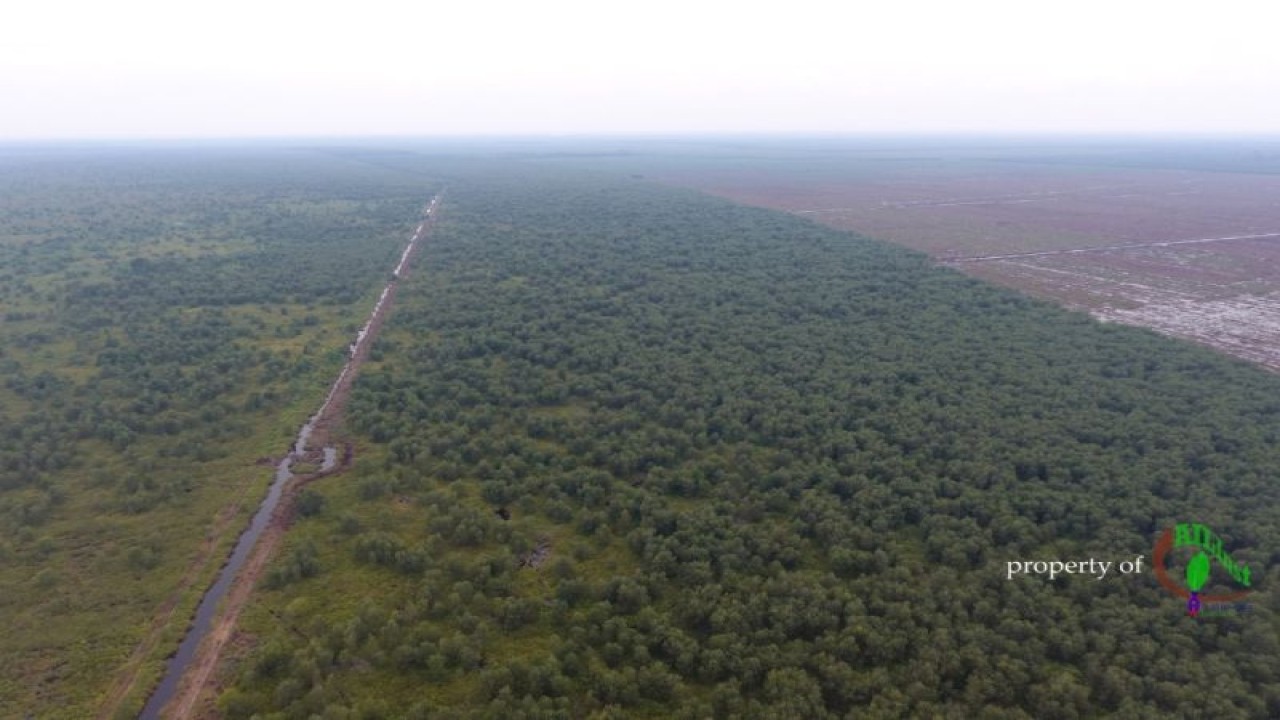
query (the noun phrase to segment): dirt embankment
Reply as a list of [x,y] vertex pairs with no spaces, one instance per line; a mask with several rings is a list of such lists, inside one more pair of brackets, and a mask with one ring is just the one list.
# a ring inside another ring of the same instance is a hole
[[235,502],[226,506],[216,517],[196,556],[182,576],[176,589],[157,609],[150,622],[145,636],[128,658],[108,692],[96,716],[98,720],[111,720],[119,710],[120,706],[135,686],[144,662],[152,654],[172,620],[178,604],[197,579],[201,577],[214,556],[214,551],[221,543],[241,507],[241,503]]

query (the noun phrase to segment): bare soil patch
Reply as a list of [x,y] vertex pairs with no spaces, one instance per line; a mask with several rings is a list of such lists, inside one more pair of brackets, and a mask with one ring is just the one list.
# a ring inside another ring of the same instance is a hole
[[916,161],[867,169],[866,163],[819,172],[799,166],[774,168],[767,174],[673,170],[664,180],[708,191],[737,201],[789,211],[818,222],[920,250],[967,273],[1089,312],[1103,320],[1142,326],[1214,347],[1224,352],[1280,371],[1280,176],[1243,173],[1133,169],[970,161]]

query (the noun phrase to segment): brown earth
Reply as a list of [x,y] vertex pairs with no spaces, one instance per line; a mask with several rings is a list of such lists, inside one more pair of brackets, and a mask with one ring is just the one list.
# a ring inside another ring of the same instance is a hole
[[144,661],[152,655],[165,630],[169,628],[176,608],[182,597],[197,579],[202,576],[213,557],[213,551],[220,544],[243,505],[237,501],[229,504],[217,515],[206,538],[201,544],[197,555],[184,573],[176,589],[157,609],[148,626],[147,634],[130,655],[107,694],[96,716],[100,720],[109,720],[118,712],[121,704],[135,686]]
[[920,159],[896,164],[846,161],[808,166],[772,165],[768,173],[741,170],[673,170],[659,179],[721,195],[732,200],[788,211],[830,226],[917,249],[963,272],[1091,313],[1102,320],[1137,325],[1197,342],[1280,371],[1280,176],[1248,173],[1138,169],[969,160],[952,162]]
[[266,570],[296,516],[296,499],[304,485],[318,478],[346,471],[353,456],[349,446],[344,456],[349,464],[341,464],[330,471],[292,478],[286,486],[279,504],[225,598],[220,612],[197,653],[194,663],[185,674],[172,702],[165,708],[164,715],[169,718],[218,717],[214,702],[216,695],[216,673],[229,642],[236,638],[235,630],[239,615],[248,602],[254,589]]

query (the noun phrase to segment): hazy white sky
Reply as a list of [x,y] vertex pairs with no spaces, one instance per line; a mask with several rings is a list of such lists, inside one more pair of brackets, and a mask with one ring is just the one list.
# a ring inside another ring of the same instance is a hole
[[730,2],[689,0],[618,4],[600,0],[400,2],[377,0],[331,4],[318,0],[228,0],[198,4],[159,0],[44,0],[9,3],[0,26],[0,140],[20,138],[741,132],[1280,132],[1280,49],[1275,36],[1280,7],[1270,2],[951,0]]

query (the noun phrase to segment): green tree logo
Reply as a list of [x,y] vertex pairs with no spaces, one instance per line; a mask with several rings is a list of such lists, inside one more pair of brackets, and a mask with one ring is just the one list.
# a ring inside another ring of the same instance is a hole
[[[1181,523],[1165,531],[1157,541],[1153,554],[1156,575],[1160,584],[1177,597],[1187,598],[1187,612],[1192,618],[1199,615],[1203,602],[1229,602],[1237,600],[1249,594],[1253,578],[1249,566],[1237,562],[1225,549],[1224,541],[1207,527],[1197,523]],[[1211,557],[1231,576],[1233,582],[1247,589],[1231,593],[1201,597],[1200,591],[1207,585],[1211,572]],[[1188,563],[1185,571],[1185,588],[1169,576],[1166,565],[1166,557],[1172,549],[1186,546],[1198,548],[1195,554]]]
[[1197,617],[1200,609],[1199,591],[1204,585],[1210,575],[1210,565],[1208,556],[1202,552],[1198,552],[1187,565],[1186,572],[1187,586],[1190,592],[1187,604],[1188,614],[1192,617]]

